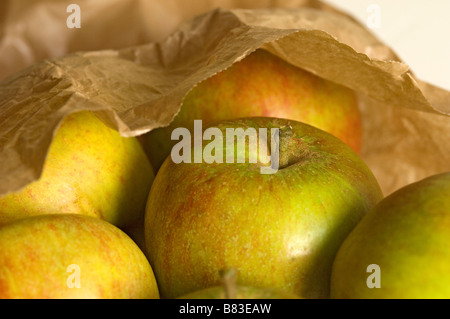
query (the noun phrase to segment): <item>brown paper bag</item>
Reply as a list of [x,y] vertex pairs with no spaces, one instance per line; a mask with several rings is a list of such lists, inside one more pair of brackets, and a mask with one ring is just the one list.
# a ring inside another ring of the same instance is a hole
[[[127,15],[120,20],[120,10],[116,11],[118,31],[129,21],[134,46],[130,46],[123,33],[104,50],[92,50],[68,54],[73,49],[90,48],[87,34],[75,41],[69,37],[66,29],[59,34],[67,42],[57,47],[60,51],[43,53],[53,58],[33,64],[20,61],[14,65],[31,66],[20,71],[10,68],[12,74],[0,83],[0,158],[3,164],[0,168],[0,194],[17,190],[39,177],[52,136],[62,119],[70,113],[82,110],[91,110],[110,126],[115,128],[124,136],[140,136],[155,128],[168,125],[180,108],[184,96],[193,86],[245,57],[256,49],[261,47],[306,70],[355,90],[359,96],[364,122],[363,157],[375,174],[386,195],[400,187],[429,175],[450,170],[450,145],[448,138],[450,131],[450,93],[417,79],[406,64],[399,60],[393,51],[351,17],[318,1],[276,1],[271,9],[210,9],[214,2],[205,1],[203,9],[192,8],[181,15],[182,9],[190,6],[184,1],[170,1],[160,7],[173,9],[174,17],[168,27],[151,35],[145,21],[132,19]],[[156,5],[158,1],[116,1],[122,9],[129,5],[139,17],[139,8]],[[36,1],[45,12],[62,4],[55,1]],[[236,1],[222,1],[222,7],[234,7]],[[192,20],[183,20],[199,12],[206,12]],[[100,36],[99,25],[88,31]],[[12,18],[3,23],[3,35],[12,35],[4,30]],[[41,59],[32,51],[29,61]],[[184,21],[173,32],[174,21]],[[267,1],[258,7],[272,6],[273,2]],[[255,1],[243,1],[250,8]],[[100,0],[97,8],[107,5]],[[150,37],[158,40],[145,43]],[[6,57],[2,65],[10,63]],[[0,52],[6,52],[4,47],[0,47]]]

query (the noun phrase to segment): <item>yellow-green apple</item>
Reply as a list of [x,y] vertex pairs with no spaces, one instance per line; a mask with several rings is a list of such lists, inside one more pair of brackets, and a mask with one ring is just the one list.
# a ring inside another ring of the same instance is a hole
[[272,117],[285,118],[300,121],[315,126],[336,136],[359,153],[361,147],[362,131],[361,117],[354,91],[299,68],[264,50],[259,49],[227,69],[211,77],[200,83],[191,90],[184,99],[180,111],[168,127],[155,129],[144,136],[144,144],[153,167],[157,171],[163,161],[169,154],[171,149],[175,142],[171,140],[171,133],[175,127],[185,127],[192,130],[193,120],[202,120],[205,126],[217,121],[248,117]]
[[342,299],[346,298],[359,299],[423,299],[450,298],[450,172],[431,176],[403,187],[386,197],[367,214],[344,241],[338,252],[333,267],[331,283],[331,297]]
[[72,213],[96,216],[121,227],[136,220],[144,215],[146,200],[154,177],[154,173],[150,163],[142,147],[136,139],[123,137],[115,130],[106,125],[91,112],[77,112],[66,117],[58,129],[50,145],[40,178],[16,192],[6,194],[0,198],[0,225],[20,218],[42,214],[63,214]]
[[[222,285],[202,289],[188,293],[178,298],[179,299],[301,299],[299,296],[279,289],[269,288],[261,288],[245,286],[240,286],[236,285],[236,277],[234,269],[227,269],[224,275],[221,270],[220,272],[223,283]],[[232,270],[232,275],[229,274]]]
[[[340,244],[357,223],[383,196],[376,179],[364,161],[347,145],[333,135],[307,124],[291,120],[264,117],[222,121],[204,130],[203,140],[209,131],[216,133],[208,137],[211,141],[200,147],[194,143],[190,152],[194,159],[199,148],[203,153],[203,161],[174,160],[174,151],[165,161],[156,176],[149,195],[145,218],[145,236],[147,255],[156,275],[161,295],[165,298],[176,298],[190,292],[217,285],[220,281],[217,271],[224,268],[235,268],[238,273],[237,285],[281,289],[306,298],[326,298],[329,294],[329,280],[332,262]],[[251,162],[251,152],[255,152],[250,138],[246,138],[245,145],[247,149],[244,163],[229,161],[232,148],[243,157],[240,145],[243,136],[235,132],[250,132],[258,130],[258,144],[268,138],[266,133],[278,130],[278,144],[269,144],[270,155],[278,153],[279,169],[273,173],[261,173],[267,164],[260,152],[264,148],[259,145],[258,160]],[[222,154],[225,159],[221,162],[215,155]],[[225,140],[234,141],[229,144]]]
[[[303,299],[298,296],[292,293],[286,292],[279,289],[263,288],[248,287],[242,286],[236,286],[236,293],[233,297],[229,299]],[[193,292],[189,293],[178,298],[179,299],[228,299],[226,293],[222,286],[213,286],[215,287],[206,288]]]
[[123,299],[160,298],[153,271],[145,255],[127,235],[117,227],[99,218],[77,214],[46,214],[16,220],[0,227],[0,299],[73,299],[78,298]]

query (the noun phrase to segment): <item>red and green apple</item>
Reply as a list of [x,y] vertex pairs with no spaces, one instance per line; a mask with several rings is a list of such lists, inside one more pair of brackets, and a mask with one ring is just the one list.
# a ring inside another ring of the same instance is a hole
[[[307,124],[291,120],[263,117],[218,122],[213,127],[225,136],[229,129],[279,129],[279,169],[273,174],[261,174],[262,162],[231,163],[212,161],[174,163],[171,155],[166,159],[156,176],[148,198],[145,219],[145,242],[147,254],[156,276],[162,298],[176,298],[191,292],[220,284],[219,270],[226,268],[237,269],[237,285],[264,288],[278,289],[307,298],[328,298],[332,262],[341,243],[360,220],[383,196],[378,183],[371,171],[360,157],[347,145],[331,134]],[[222,153],[225,158],[227,147],[237,148],[235,144],[228,145],[224,143]],[[210,143],[204,143],[203,152]]]
[[179,126],[193,130],[193,120],[202,120],[205,126],[218,121],[249,117],[273,117],[290,119],[300,121],[317,127],[334,135],[343,141],[359,153],[361,149],[362,131],[361,116],[356,96],[353,90],[315,75],[303,69],[299,68],[264,50],[258,49],[239,62],[200,83],[191,90],[184,99],[180,110],[169,126],[156,129],[143,136],[144,144],[153,167],[157,171],[175,143],[171,138],[172,131]]

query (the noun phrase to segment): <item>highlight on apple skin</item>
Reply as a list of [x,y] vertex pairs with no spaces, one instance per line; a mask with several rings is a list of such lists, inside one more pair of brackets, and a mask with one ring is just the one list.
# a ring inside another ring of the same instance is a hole
[[333,259],[341,243],[361,219],[383,196],[375,177],[360,157],[347,145],[333,135],[307,124],[291,120],[272,118],[248,118],[220,122],[213,125],[225,135],[227,128],[280,128],[280,162],[284,162],[276,174],[260,174],[260,163],[174,163],[169,155],[166,159],[156,176],[148,198],[145,220],[145,242],[147,255],[152,266],[163,298],[176,298],[191,292],[219,284],[220,280],[217,271],[224,268],[235,268],[238,274],[237,285],[276,288],[308,298],[327,298],[329,294],[329,283]]

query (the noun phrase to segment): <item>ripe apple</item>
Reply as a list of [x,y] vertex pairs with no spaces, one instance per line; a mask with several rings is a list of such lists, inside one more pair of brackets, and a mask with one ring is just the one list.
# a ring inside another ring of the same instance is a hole
[[16,220],[0,227],[0,299],[73,299],[78,298],[121,299],[160,298],[152,268],[141,250],[125,233],[115,226],[99,218],[76,214],[45,214]]
[[290,64],[282,59],[262,49],[258,49],[242,60],[234,64],[229,68],[211,77],[200,83],[190,91],[184,99],[180,111],[168,127],[155,129],[144,136],[146,150],[155,171],[157,171],[175,143],[171,139],[171,133],[175,127],[185,127],[191,130],[194,119],[203,120],[204,125],[209,125],[215,122],[247,117],[272,117],[285,118],[300,121],[315,126],[336,136],[353,148],[356,152],[360,152],[362,135],[361,118],[357,100],[353,91],[345,87],[324,79]]
[[150,163],[142,147],[135,138],[127,138],[120,136],[119,132],[107,126],[91,112],[77,112],[66,117],[58,129],[50,146],[40,178],[16,192],[6,194],[0,198],[0,225],[20,218],[42,214],[61,214],[74,213],[100,217],[113,224],[121,227],[143,217],[145,210],[145,205],[149,190],[154,177],[154,173]]
[[261,163],[205,163],[175,163],[169,155],[156,176],[148,198],[145,219],[145,238],[147,255],[155,272],[161,295],[165,298],[176,298],[190,292],[220,284],[220,279],[216,271],[225,268],[235,268],[238,273],[237,285],[280,289],[307,298],[326,298],[329,294],[329,279],[333,258],[340,244],[366,212],[382,198],[380,187],[369,168],[353,150],[337,138],[326,132],[307,124],[291,120],[263,117],[224,121],[214,127],[225,135],[228,129],[279,128],[279,170],[274,174],[261,174]]
[[[236,286],[236,293],[233,297],[229,299],[303,299],[298,296],[278,289],[264,288],[247,287],[243,286]],[[227,299],[226,292],[222,286],[216,286],[207,288],[192,292],[178,298],[179,299]]]
[[267,288],[261,288],[242,286],[236,285],[236,277],[234,269],[227,269],[225,274],[220,273],[223,284],[216,286],[202,289],[183,295],[177,299],[302,299],[298,296],[279,289]]
[[331,298],[374,299],[403,299],[450,298],[450,185],[450,171],[429,177],[403,187],[385,198],[370,211],[354,229],[340,247],[333,266],[331,285]]

